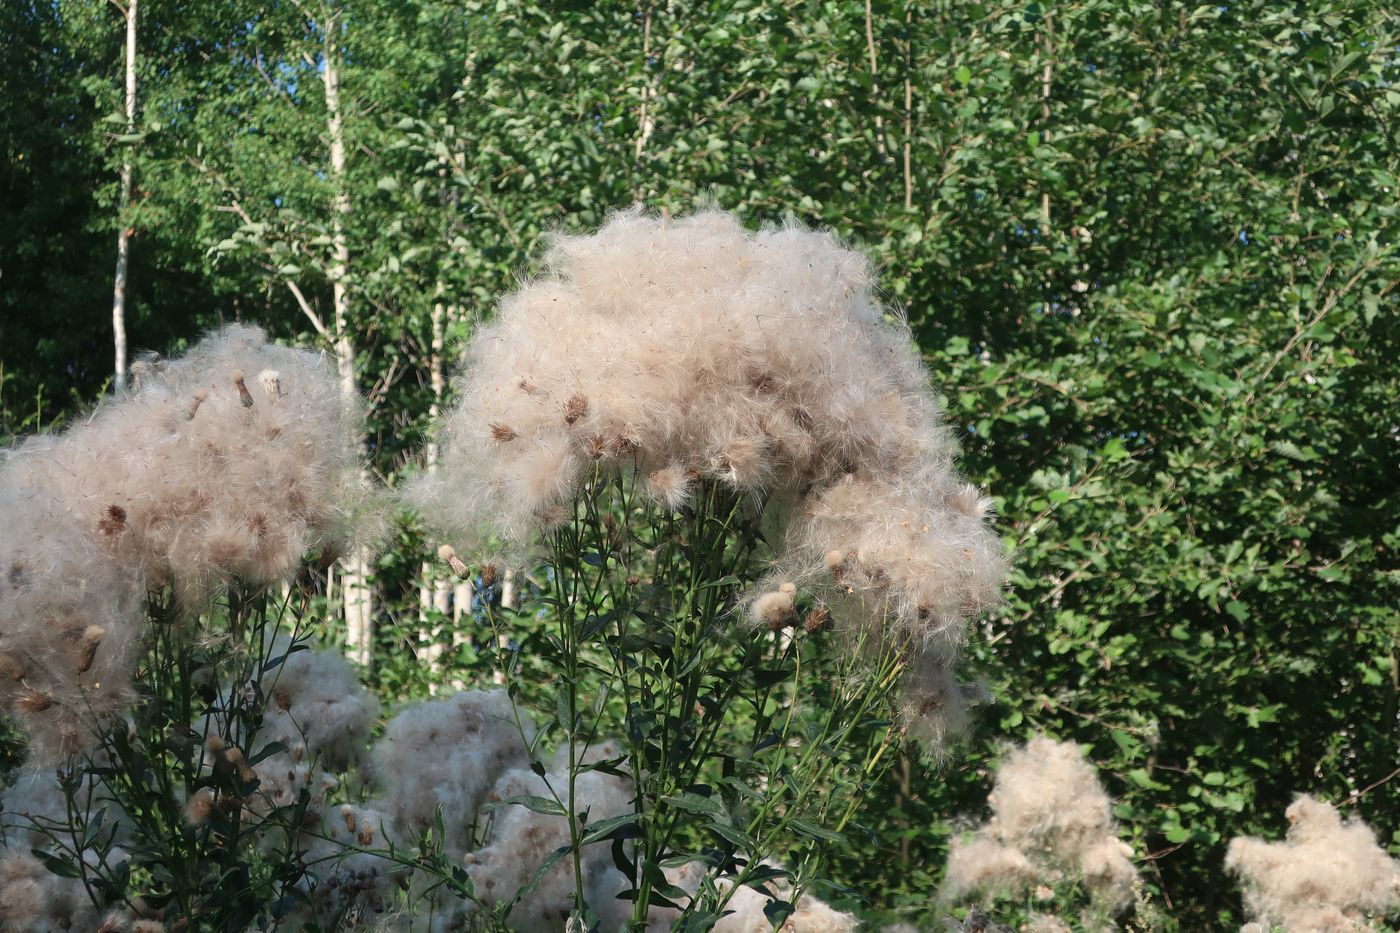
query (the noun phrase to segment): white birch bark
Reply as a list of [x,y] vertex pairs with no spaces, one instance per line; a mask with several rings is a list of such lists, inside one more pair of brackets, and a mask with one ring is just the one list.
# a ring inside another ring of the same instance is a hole
[[[446,619],[449,611],[452,588],[436,562],[430,559],[422,564],[422,579],[419,590],[420,618],[419,641],[416,651],[419,661],[427,665],[434,677],[429,689],[435,693],[442,673],[442,656],[445,650],[444,633],[434,630],[432,619]],[[430,385],[434,397],[429,410],[430,423],[436,425],[441,409],[445,387],[443,350],[444,350],[447,310],[441,301],[435,301],[431,314],[431,336],[429,360]],[[425,468],[429,475],[437,472],[440,448],[434,431],[425,448]],[[456,645],[457,632],[454,624],[453,640]]]
[[[1045,59],[1042,72],[1041,89],[1042,138],[1047,146],[1052,140],[1051,122],[1051,100],[1053,84],[1053,67],[1052,63],[1053,49],[1051,34],[1053,30],[1053,19],[1048,13],[1044,20],[1044,30],[1042,34],[1042,53]],[[1040,232],[1043,240],[1049,237],[1051,226],[1051,203],[1049,190],[1042,190],[1041,199],[1041,215]]]
[[[323,44],[322,75],[326,107],[331,181],[333,188],[331,208],[331,235],[334,261],[330,273],[332,282],[334,347],[341,391],[348,402],[356,395],[355,365],[356,349],[350,325],[349,293],[347,283],[349,264],[348,225],[352,208],[347,186],[346,150],[340,94],[340,53],[338,40],[339,16],[333,11],[322,18]],[[341,587],[346,625],[347,657],[367,667],[372,662],[373,616],[373,595],[369,583],[370,567],[367,549],[358,548],[342,562]]]
[[[130,230],[125,215],[131,201],[134,167],[132,160],[130,144],[126,144],[120,173],[119,224],[112,310],[114,345],[114,386],[117,392],[125,391],[127,368],[126,299],[128,279]],[[136,131],[137,81],[136,67],[138,0],[128,0],[124,13],[126,30],[125,59],[125,111],[127,135],[134,135]]]

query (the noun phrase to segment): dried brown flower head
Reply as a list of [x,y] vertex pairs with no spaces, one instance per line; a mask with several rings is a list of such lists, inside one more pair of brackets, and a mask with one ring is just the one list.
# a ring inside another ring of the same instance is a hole
[[127,511],[119,505],[111,504],[106,507],[103,516],[99,519],[98,528],[103,535],[112,536],[125,530],[127,522]]
[[587,398],[580,394],[575,393],[568,398],[564,408],[564,419],[567,424],[572,425],[588,414],[589,406]]

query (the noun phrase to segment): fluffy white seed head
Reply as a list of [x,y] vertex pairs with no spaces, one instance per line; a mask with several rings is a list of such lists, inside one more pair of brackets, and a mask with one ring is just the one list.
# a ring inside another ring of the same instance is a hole
[[461,853],[469,851],[478,810],[501,775],[510,770],[528,768],[527,743],[534,735],[534,726],[527,720],[523,722],[524,738],[518,728],[510,699],[504,689],[464,692],[403,707],[390,720],[372,752],[370,772],[383,791],[378,806],[388,814],[395,832],[402,838],[413,839],[434,826],[437,810],[441,807],[448,852]]
[[[837,621],[919,632],[942,631],[955,642],[960,619],[995,601],[1002,573],[1000,546],[982,521],[982,501],[963,485],[951,468],[955,449],[906,326],[877,302],[869,262],[828,235],[793,226],[748,232],[731,215],[711,209],[680,219],[652,218],[636,210],[617,215],[594,235],[556,238],[545,258],[546,274],[503,301],[495,319],[475,333],[458,386],[459,404],[448,414],[439,470],[414,487],[410,498],[458,544],[476,549],[497,538],[518,550],[578,492],[587,463],[640,472],[646,494],[670,508],[683,507],[695,483],[708,479],[779,501],[798,500],[778,564],[791,579],[807,579],[829,550],[863,547],[870,558],[846,585],[873,598],[847,602]],[[859,486],[831,492],[853,474]]]
[[[775,897],[792,903],[794,893],[791,884],[783,879],[775,879],[765,884],[773,896],[747,886],[742,886],[731,895],[723,917],[711,928],[718,933],[766,933],[774,928],[772,920],[764,913]],[[834,909],[809,893],[805,891],[796,901],[793,912],[779,929],[779,933],[853,933],[859,926],[856,916]],[[664,870],[666,880],[693,897],[698,891],[707,870],[701,863],[691,862],[678,867]],[[655,908],[649,913],[647,930],[652,933],[671,930],[681,912],[672,908]],[[713,882],[720,893],[729,892],[733,885],[730,879],[718,878]],[[770,861],[766,865],[776,868],[777,864]]]
[[764,625],[770,629],[776,631],[789,625],[794,621],[795,615],[793,592],[780,590],[763,593],[751,603],[751,612],[754,622]]
[[1246,908],[1263,929],[1279,926],[1289,930],[1343,931],[1381,929],[1378,923],[1384,915],[1400,907],[1400,861],[1390,858],[1377,842],[1374,832],[1362,820],[1344,820],[1332,805],[1303,794],[1286,811],[1290,825],[1284,840],[1272,843],[1255,837],[1237,837],[1230,842],[1225,866],[1243,882]]
[[[0,673],[0,706],[17,716],[37,755],[52,761],[85,745],[93,717],[119,710],[127,701],[147,588],[170,585],[186,608],[194,608],[234,581],[253,588],[289,579],[309,550],[333,553],[347,546],[363,518],[371,516],[370,497],[359,480],[357,403],[343,397],[335,374],[317,354],[270,345],[258,329],[232,326],[212,335],[178,360],[147,366],[133,391],[103,403],[86,419],[62,434],[33,437],[0,454]],[[262,371],[268,396],[259,403],[248,390],[244,371]]]
[[1129,904],[1137,875],[1131,861],[1132,849],[1118,839],[1109,801],[1094,769],[1077,744],[1038,737],[1008,754],[997,771],[994,788],[989,798],[993,816],[974,833],[951,843],[942,897],[957,901],[977,892],[1016,896],[1034,885],[1076,880],[1084,884],[1098,902],[1115,911]]
[[996,604],[1005,567],[1000,544],[982,519],[949,506],[942,491],[951,475],[937,472],[899,476],[852,472],[806,497],[788,524],[787,534],[773,577],[800,581],[801,589],[830,602],[837,623],[848,628],[863,628],[952,652],[964,639],[964,620]]
[[[355,668],[338,652],[303,650],[286,655],[282,664],[267,674],[264,683],[269,699],[260,736],[263,741],[279,741],[291,749],[301,746],[325,768],[332,771],[343,771],[364,759],[371,729],[379,713],[379,701],[360,682]],[[288,642],[280,637],[274,644],[273,656],[285,654]]]
[[81,880],[61,877],[50,872],[27,850],[0,850],[0,931],[27,931],[94,930],[98,928],[99,916]]
[[[518,804],[497,809],[492,815],[488,844],[466,856],[467,868],[478,896],[490,907],[511,899],[555,849],[571,842],[566,817],[538,813]],[[526,933],[552,933],[563,928],[573,906],[575,885],[572,861],[562,860],[548,872],[529,896],[510,911],[509,928]],[[580,855],[588,902],[600,915],[602,929],[622,929],[629,913],[629,904],[616,898],[630,883],[614,865],[608,845],[585,846]],[[587,812],[590,824],[631,812],[632,782],[602,771],[590,770],[580,773],[574,782],[575,809]],[[489,796],[496,801],[524,795],[547,797],[568,793],[567,757],[559,756],[543,777],[523,768],[505,772],[496,783]],[[621,748],[610,742],[593,749],[585,761],[619,756]]]
[[969,719],[968,701],[963,688],[955,678],[952,656],[931,650],[917,654],[905,676],[899,702],[901,721],[910,736],[935,758],[946,753],[950,745],[966,731]]
[[673,463],[650,472],[647,478],[646,491],[653,498],[662,503],[669,509],[676,510],[684,506],[689,498],[695,478],[693,473],[680,463]]

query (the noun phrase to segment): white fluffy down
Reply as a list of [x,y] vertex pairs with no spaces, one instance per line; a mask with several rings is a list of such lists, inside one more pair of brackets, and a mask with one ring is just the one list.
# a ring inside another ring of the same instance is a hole
[[1225,866],[1242,880],[1247,908],[1262,928],[1276,925],[1301,933],[1342,933],[1346,931],[1385,929],[1383,916],[1400,908],[1400,861],[1390,858],[1377,842],[1374,832],[1360,820],[1344,820],[1332,805],[1301,794],[1286,812],[1290,825],[1285,839],[1274,843],[1251,837],[1234,838],[1229,847]]

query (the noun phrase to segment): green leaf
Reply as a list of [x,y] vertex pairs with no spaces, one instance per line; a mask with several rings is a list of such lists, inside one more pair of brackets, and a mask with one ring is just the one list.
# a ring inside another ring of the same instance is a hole
[[518,904],[531,895],[545,877],[561,859],[572,851],[569,845],[559,847],[552,851],[535,871],[525,885],[516,892],[511,902],[512,905]]
[[661,797],[662,801],[681,810],[710,816],[727,818],[727,812],[720,801],[714,798],[687,791],[678,795]]
[[788,822],[797,832],[811,838],[827,842],[840,843],[844,841],[844,837],[840,834],[805,820],[792,819]]
[[496,801],[491,801],[484,804],[483,809],[488,812],[510,806],[519,805],[539,814],[551,816],[566,816],[566,811],[558,802],[552,799],[534,795],[516,795]]
[[707,827],[733,845],[740,852],[751,852],[756,850],[758,843],[747,831],[737,826],[718,820],[712,820]]
[[63,878],[79,878],[81,874],[75,862],[69,857],[61,857],[36,849],[31,849],[31,854],[43,864],[48,871]]
[[581,846],[609,839],[617,839],[636,838],[641,832],[641,827],[647,818],[646,814],[629,813],[592,823],[587,826],[580,840]]

